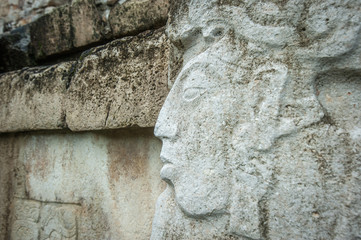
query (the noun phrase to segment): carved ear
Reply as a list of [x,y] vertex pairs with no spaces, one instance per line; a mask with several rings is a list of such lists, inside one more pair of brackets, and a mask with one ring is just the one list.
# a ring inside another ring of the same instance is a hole
[[[302,76],[302,82],[296,82],[296,76],[289,76],[288,69],[283,63],[267,63],[257,68],[253,73],[253,78],[248,85],[244,98],[250,103],[248,111],[250,112],[245,121],[247,123],[239,124],[234,132],[233,144],[241,149],[245,148],[244,152],[248,152],[251,149],[262,151],[268,150],[278,138],[292,133],[300,129],[308,126],[321,120],[324,114],[322,109],[316,97],[312,86],[314,77],[312,74],[308,76]],[[294,92],[295,85],[299,87],[299,84],[303,84],[304,88],[296,94]]]

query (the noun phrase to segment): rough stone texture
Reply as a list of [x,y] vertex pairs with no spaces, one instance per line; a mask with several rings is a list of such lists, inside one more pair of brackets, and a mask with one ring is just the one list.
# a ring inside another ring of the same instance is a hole
[[76,0],[78,1],[73,1],[71,5],[67,5],[57,8],[49,14],[42,17],[36,21],[30,24],[31,47],[31,51],[34,55],[36,59],[42,59],[55,54],[65,53],[84,46],[97,42],[104,39],[104,36],[102,36],[103,26],[102,18],[95,5],[94,0]]
[[102,40],[104,31],[104,24],[96,6],[93,0],[78,0],[73,2],[71,8],[71,17],[73,33],[73,46],[76,48],[85,46]]
[[71,10],[69,5],[65,5],[54,10],[53,12],[42,17],[30,25],[30,35],[31,39],[30,48],[33,55],[34,53],[35,59],[41,59],[47,56],[56,54],[62,52],[68,51],[73,48],[73,36],[72,27]]
[[78,0],[72,2],[72,4],[57,8],[49,14],[42,17],[31,24],[31,49],[34,54],[36,59],[42,59],[57,54],[62,54],[70,51],[74,51],[78,48],[113,38],[135,35],[145,30],[158,28],[165,25],[167,19],[168,5],[168,1],[164,0],[128,1],[110,6],[103,3],[97,6],[94,0]]
[[0,132],[8,132],[45,129],[61,129],[65,127],[65,115],[64,104],[66,91],[66,87],[68,80],[72,62],[68,62],[48,67],[38,67],[20,70],[0,75],[0,127]]
[[148,29],[152,29],[160,27],[166,24],[169,5],[169,0],[142,0],[140,1],[126,1],[122,4],[115,5],[111,10],[109,14],[109,23],[112,29],[114,36],[120,36],[133,35],[140,32]]
[[3,72],[19,69],[26,66],[30,66],[34,64],[34,60],[29,55],[28,46],[30,41],[29,28],[28,26],[18,28],[10,33],[0,35],[0,50],[1,48],[0,57],[0,73]]
[[168,0],[156,0],[107,1],[85,0],[74,0],[69,4],[52,9],[52,11],[27,25],[0,36],[0,47],[5,50],[0,53],[0,72],[4,72],[18,69],[27,66],[32,66],[40,63],[44,64],[49,60],[53,61],[59,58],[70,54],[74,54],[96,44],[104,43],[113,39],[131,35],[135,35],[147,30],[153,30],[161,27],[165,25],[167,20],[168,6]]
[[2,0],[0,3],[0,34],[24,25],[36,20],[41,16],[50,12],[56,7],[70,2],[70,0],[34,0],[30,1],[12,0]]
[[3,240],[9,239],[8,230],[8,220],[10,216],[9,206],[10,206],[13,185],[12,180],[12,171],[11,171],[14,167],[17,158],[18,150],[15,139],[13,135],[0,135],[0,239]]
[[160,113],[154,132],[163,142],[161,158],[164,164],[160,175],[168,184],[167,190],[159,197],[153,225],[152,239],[361,239],[361,152],[361,107],[361,44],[360,40],[361,12],[359,1],[221,1],[186,0],[172,2],[168,34],[172,45],[171,49],[169,81],[173,86]]
[[83,54],[80,61],[77,66],[68,93],[67,109],[66,114],[67,124],[70,129],[75,131],[101,129],[129,127],[133,126],[148,127],[154,126],[156,118],[168,92],[167,86],[168,48],[167,40],[164,34],[164,29],[146,32],[135,37],[130,37],[114,41],[107,45],[95,48],[90,51]]
[[167,81],[168,42],[163,29],[153,31],[148,31],[135,37],[129,37],[121,40],[117,40],[105,45],[85,51],[77,62],[67,62],[47,67],[28,68],[0,75],[0,132],[10,132],[49,129],[60,129],[69,128],[74,131],[78,131],[102,129],[110,129],[136,126],[145,127],[153,127],[159,112],[168,92]]
[[164,188],[164,184],[157,176],[161,167],[159,156],[161,144],[152,134],[153,129],[141,129],[141,130],[88,133],[46,133],[18,134],[16,138],[18,149],[18,155],[15,159],[16,164],[12,173],[14,177],[14,195],[11,206],[11,216],[9,220],[9,227],[10,239],[115,239],[149,239],[151,231],[151,223],[155,208],[156,199]]

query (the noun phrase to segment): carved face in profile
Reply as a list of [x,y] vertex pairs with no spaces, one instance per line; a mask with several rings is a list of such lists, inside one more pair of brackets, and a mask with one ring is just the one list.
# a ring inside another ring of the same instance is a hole
[[[248,208],[251,201],[257,202],[266,190],[272,170],[272,162],[263,160],[256,151],[268,149],[273,142],[275,138],[293,130],[293,125],[285,118],[284,123],[290,125],[287,130],[279,131],[280,120],[275,118],[264,123],[265,117],[275,117],[278,113],[279,98],[287,79],[287,68],[280,61],[276,62],[264,63],[264,58],[271,58],[271,54],[255,60],[261,63],[256,67],[242,64],[247,51],[251,50],[246,41],[239,41],[235,35],[235,31],[217,12],[207,11],[208,16],[201,21],[194,20],[197,24],[185,25],[174,41],[181,40],[185,49],[183,56],[183,66],[177,77],[159,116],[155,131],[155,135],[163,141],[161,156],[164,166],[161,171],[161,177],[174,187],[177,203],[184,212],[190,216],[201,217],[209,215],[230,213],[232,206],[234,186],[242,186],[242,191],[249,199],[245,204]],[[264,97],[262,91],[275,91],[274,96]],[[257,209],[251,210],[256,213]]]
[[211,213],[225,213],[229,195],[229,169],[227,165],[227,157],[228,135],[232,128],[227,120],[227,116],[233,105],[235,92],[227,82],[223,83],[219,82],[221,76],[212,70],[212,66],[205,63],[194,63],[189,69],[185,68],[177,79],[162,110],[155,132],[158,137],[162,139],[163,145],[161,156],[164,166],[160,176],[174,186],[178,203],[183,210],[190,215],[205,215]]
[[[240,204],[247,208],[247,212],[254,212],[248,217],[252,218],[256,229],[258,225],[257,204],[265,192],[272,172],[272,162],[263,160],[255,149],[267,149],[272,139],[266,136],[259,140],[252,135],[259,134],[258,126],[262,119],[256,119],[260,111],[273,114],[269,106],[255,110],[257,100],[263,96],[253,94],[256,103],[250,104],[250,88],[262,88],[262,82],[257,85],[247,83],[242,77],[248,70],[242,67],[236,67],[228,61],[214,55],[214,51],[223,51],[229,54],[228,58],[237,57],[243,53],[238,51],[235,57],[229,51],[231,36],[217,25],[209,32],[217,32],[216,39],[207,50],[188,61],[177,77],[159,116],[155,131],[155,135],[163,141],[161,156],[164,166],[161,171],[161,177],[174,187],[177,204],[187,216],[199,218],[215,215],[235,213],[231,208],[239,208]],[[272,86],[276,87],[285,81],[285,68],[281,65],[263,65],[255,70],[253,74],[258,77],[267,79],[271,76],[279,78]],[[272,132],[278,131],[276,124],[271,122],[262,129]],[[242,188],[243,201],[240,199],[239,192],[236,188]],[[270,104],[277,100],[265,99]],[[241,216],[242,208],[235,211]],[[270,69],[274,70],[271,74],[265,75]]]
[[[339,14],[343,19],[332,19],[332,11],[318,15],[318,5],[311,6],[306,14],[309,18],[300,25],[301,13],[304,9],[303,1],[288,1],[282,8],[271,2],[243,1],[236,6],[223,5],[218,9],[214,1],[191,1],[188,16],[177,24],[170,25],[169,36],[174,46],[179,46],[176,52],[182,61],[171,90],[159,116],[155,129],[155,135],[163,141],[161,156],[164,166],[161,171],[161,176],[175,191],[175,201],[186,215],[196,218],[225,214],[230,216],[230,232],[252,238],[262,238],[260,225],[264,197],[272,180],[275,158],[271,148],[280,137],[289,135],[318,122],[325,116],[315,94],[313,85],[319,71],[319,60],[324,57],[337,57],[349,51],[357,37],[359,26],[356,22],[349,24],[352,14],[346,15]],[[349,38],[336,39],[338,33],[346,34]],[[317,41],[324,36],[324,42]]]

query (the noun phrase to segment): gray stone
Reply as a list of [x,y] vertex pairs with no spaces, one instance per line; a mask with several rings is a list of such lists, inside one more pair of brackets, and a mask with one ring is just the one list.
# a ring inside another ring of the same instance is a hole
[[38,67],[20,70],[0,75],[0,127],[0,132],[8,132],[32,130],[51,129],[61,129],[65,127],[65,114],[64,103],[66,91],[66,86],[69,80],[69,73],[73,62],[68,62],[48,67]]
[[104,24],[96,6],[93,0],[78,0],[72,2],[71,8],[71,12],[73,35],[73,48],[88,46],[87,45],[97,42],[104,39],[103,32],[104,34]]
[[77,62],[71,61],[47,67],[40,67],[28,68],[0,75],[0,132],[10,132],[36,130],[64,129],[69,128],[74,131],[109,129],[129,127],[154,127],[159,112],[168,92],[167,82],[168,42],[163,29],[153,31],[149,31],[134,37],[130,37],[91,49],[83,53]]
[[105,39],[103,35],[104,29],[104,24],[93,0],[76,0],[78,1],[73,1],[71,5],[67,5],[54,9],[48,14],[43,16],[37,20],[30,24],[31,45],[31,51],[37,60],[40,60],[56,54],[63,54],[76,49],[82,47],[98,42]]
[[[3,0],[0,4],[0,22],[6,23],[6,28],[4,32],[14,30],[19,27],[26,25],[35,20],[41,16],[49,12],[50,8],[54,8],[71,2],[71,0],[34,0],[30,1],[8,0]],[[0,25],[0,34],[3,30]]]
[[137,1],[131,0],[133,1],[125,1],[124,3],[115,5],[111,10],[109,16],[109,22],[113,32],[113,36],[117,37],[121,36],[134,35],[148,29],[153,29],[158,28],[166,24],[169,4],[169,0],[153,0]]
[[30,51],[34,55],[35,59],[43,59],[51,55],[57,54],[68,51],[73,48],[73,35],[72,31],[71,10],[69,5],[65,5],[54,10],[49,14],[43,16],[36,21],[30,24],[30,34],[31,38]]
[[68,96],[66,106],[66,119],[68,127],[74,131],[79,131],[99,129],[110,129],[137,126],[142,127],[153,127],[161,106],[163,103],[168,92],[167,83],[168,42],[163,29],[155,31],[149,31],[135,37],[130,37],[114,41],[109,44],[95,48],[90,51],[84,53],[80,58],[68,91]]
[[[0,72],[4,72],[19,69],[26,66],[32,66],[37,64],[64,57],[70,53],[82,51],[86,48],[91,46],[118,38],[132,35],[136,35],[146,30],[153,30],[164,26],[167,20],[168,6],[168,0],[147,1],[120,1],[116,3],[113,1],[76,0],[71,2],[71,4],[63,5],[64,2],[55,3],[63,6],[55,7],[40,8],[41,12],[32,16],[32,20],[26,20],[29,24],[4,35],[0,35],[0,46],[5,50],[0,53]],[[35,1],[41,5],[53,4],[52,1]],[[19,41],[25,48],[18,49]],[[27,30],[20,34],[21,30]]]
[[23,26],[25,27],[18,28],[12,32],[0,35],[0,46],[1,50],[0,55],[0,73],[3,72],[19,69],[23,67],[34,65],[34,60],[29,54],[28,48],[30,41],[29,26]]
[[[4,137],[0,138],[1,149],[1,183],[12,186],[11,194],[0,194],[0,202],[4,196],[6,205],[0,206],[2,220],[0,230],[5,240],[7,226],[9,233],[7,239],[145,239],[149,239],[151,232],[151,224],[155,209],[156,199],[164,189],[165,185],[157,175],[161,167],[159,156],[161,145],[160,141],[153,136],[153,128],[133,130],[117,130],[97,132],[81,132],[77,133],[67,132],[45,132],[16,134],[16,138]],[[2,180],[9,173],[14,175],[12,184]],[[9,151],[13,148],[17,154],[12,156],[7,153],[3,155],[4,150]],[[12,141],[12,146],[7,145],[5,140]],[[10,164],[5,164],[5,160],[9,161]],[[4,189],[2,184],[0,190]]]
[[0,135],[0,239],[3,240],[9,239],[8,236],[9,236],[8,232],[9,228],[10,208],[13,186],[12,178],[13,180],[13,174],[12,170],[15,166],[16,160],[18,157],[18,150],[17,145],[15,139],[13,135],[8,135],[2,134],[4,135]]
[[153,224],[152,239],[361,239],[361,196],[360,109],[361,97],[360,32],[361,22],[360,5],[358,1],[285,1],[279,2],[186,0],[172,2],[168,30],[171,48],[169,81],[173,86],[161,110],[154,132],[163,142],[161,158],[164,164],[160,175],[168,184],[167,190],[159,197]]

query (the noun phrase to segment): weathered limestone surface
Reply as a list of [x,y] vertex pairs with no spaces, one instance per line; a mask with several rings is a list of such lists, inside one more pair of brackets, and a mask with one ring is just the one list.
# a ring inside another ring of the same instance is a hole
[[42,17],[30,25],[31,30],[30,34],[31,38],[31,50],[34,54],[36,59],[42,59],[55,54],[61,54],[69,51],[73,51],[77,48],[85,46],[109,39],[117,38],[131,35],[135,35],[145,30],[158,28],[165,25],[167,20],[168,6],[168,1],[164,0],[128,1],[106,7],[101,5],[98,8],[94,0],[79,0],[71,2],[72,4],[57,8],[49,14]]
[[72,24],[70,16],[71,16],[69,4],[56,9],[51,13],[46,15],[34,22],[30,26],[30,36],[31,40],[30,45],[30,50],[34,55],[36,59],[43,58],[48,55],[52,55],[61,52],[67,51],[73,47],[72,36],[73,38],[72,29]]
[[34,0],[30,1],[12,0],[2,0],[0,3],[0,34],[24,25],[36,20],[41,16],[45,14],[49,13],[53,10],[58,6],[71,2],[71,0]]
[[[106,42],[114,39],[132,35],[136,35],[146,30],[152,30],[165,26],[167,19],[169,0],[151,0],[107,1],[85,0],[74,0],[69,4],[63,5],[52,9],[49,13],[20,28],[7,33],[0,36],[0,47],[5,50],[0,52],[0,72],[15,70],[24,67],[46,62],[50,59],[54,60],[60,56],[64,57],[69,54],[78,52],[90,46]],[[65,1],[60,1],[56,3],[60,5]]]
[[155,31],[148,31],[137,36],[114,41],[108,44],[94,48],[86,52],[76,61],[67,62],[48,67],[42,67],[28,68],[0,75],[0,132],[10,132],[47,129],[60,129],[69,128],[74,131],[85,130],[110,129],[135,126],[148,127],[153,127],[160,109],[168,92],[167,82],[168,43],[163,28]]
[[71,19],[73,34],[72,39],[73,37],[73,47],[78,48],[76,47],[81,47],[100,41],[106,35],[105,29],[105,25],[99,12],[93,0],[78,0],[73,2],[70,9],[71,13],[70,17]]
[[13,186],[12,179],[12,169],[14,168],[17,157],[18,152],[16,143],[15,139],[13,135],[0,135],[0,239],[3,240],[8,239],[9,234],[8,233],[8,220],[10,216],[10,207],[12,191]]
[[164,164],[160,175],[169,185],[159,198],[153,225],[152,239],[361,239],[361,105],[361,43],[360,39],[361,14],[359,1],[340,1],[336,0],[318,1],[221,1],[186,0],[172,2],[168,32],[171,43],[171,49],[169,82],[173,85],[160,113],[154,132],[163,142],[161,158]]
[[141,1],[126,1],[122,4],[115,5],[110,11],[109,16],[109,23],[113,32],[111,33],[115,36],[122,36],[133,35],[140,32],[148,29],[152,29],[164,26],[167,20],[167,17],[169,5],[169,0],[143,0]]
[[46,129],[61,129],[65,127],[65,113],[64,104],[69,71],[72,65],[72,61],[48,67],[38,67],[20,70],[0,75],[0,126],[1,132],[5,132]]
[[0,73],[8,71],[22,68],[22,67],[34,65],[34,59],[29,56],[29,50],[28,46],[30,41],[29,28],[28,26],[17,28],[17,29],[9,33],[4,34],[0,35],[0,50],[1,48],[0,57]]
[[[84,133],[57,132],[47,133],[17,134],[16,138],[12,138],[16,145],[16,156],[7,159],[13,160],[13,167],[7,166],[7,170],[13,177],[13,191],[10,198],[11,202],[11,208],[10,218],[3,215],[4,210],[1,204],[2,230],[8,223],[10,239],[130,239],[149,239],[151,231],[151,223],[155,208],[155,203],[158,196],[164,188],[164,184],[158,176],[161,165],[159,155],[161,143],[153,136],[153,128],[140,130]],[[1,137],[1,146],[5,147],[4,143],[11,138]],[[1,164],[7,164],[2,160]]]
[[31,36],[30,50],[34,55],[36,59],[42,59],[51,55],[67,52],[77,47],[85,46],[91,43],[97,42],[102,39],[102,32],[103,25],[101,17],[95,5],[94,1],[88,0],[77,0],[79,1],[74,1],[72,5],[67,5],[57,8],[50,13],[38,19],[38,20],[30,24],[30,38]]
[[168,46],[163,30],[158,30],[153,32],[147,32],[136,37],[130,37],[114,41],[110,44],[92,49],[92,50],[83,54],[80,61],[77,66],[68,91],[68,98],[66,110],[67,124],[70,129],[78,131],[80,130],[116,128],[136,126],[145,127],[153,127],[158,114],[167,94]]

